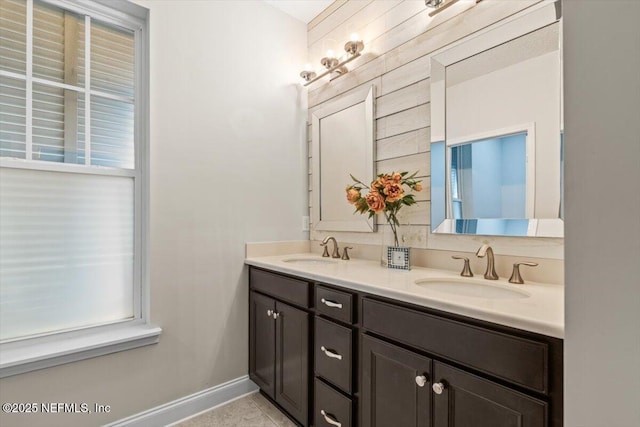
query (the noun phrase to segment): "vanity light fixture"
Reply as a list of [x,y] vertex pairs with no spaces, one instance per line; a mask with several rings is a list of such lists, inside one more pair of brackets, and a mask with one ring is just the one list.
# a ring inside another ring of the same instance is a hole
[[346,54],[341,58],[337,58],[332,50],[327,51],[326,56],[322,58],[320,62],[326,70],[318,75],[313,71],[310,64],[307,64],[304,71],[299,74],[306,82],[303,86],[307,86],[323,77],[332,73],[336,74],[336,78],[345,74],[350,70],[344,65],[360,56],[362,51],[364,48],[364,43],[356,34],[352,34],[351,39],[344,46]]
[[[458,2],[458,0],[425,0],[425,5],[429,8],[433,9],[429,14],[430,18],[431,17],[442,11],[452,5]],[[475,0],[476,4],[483,0]]]
[[311,64],[307,63],[309,64],[306,64],[305,68],[300,74],[300,75],[304,80],[308,82],[316,77],[316,73],[313,70]]
[[456,3],[459,0],[425,0],[425,5],[429,8],[433,9],[429,14],[430,17],[435,15],[448,7]]

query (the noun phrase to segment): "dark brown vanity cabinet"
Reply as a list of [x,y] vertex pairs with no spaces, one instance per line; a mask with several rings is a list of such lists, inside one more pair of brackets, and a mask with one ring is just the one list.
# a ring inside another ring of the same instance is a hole
[[[250,316],[250,353],[249,368],[250,378],[261,388],[264,393],[275,401],[303,426],[308,426],[310,380],[309,367],[310,314],[304,309],[309,303],[308,295],[309,289],[308,283],[262,271],[251,269]],[[299,309],[278,299],[288,300],[301,304]],[[304,292],[300,292],[300,288],[304,288]]]
[[304,280],[251,268],[250,325],[250,377],[271,398],[303,425],[357,427],[562,427],[563,418],[562,399],[562,340],[330,285],[312,284]]

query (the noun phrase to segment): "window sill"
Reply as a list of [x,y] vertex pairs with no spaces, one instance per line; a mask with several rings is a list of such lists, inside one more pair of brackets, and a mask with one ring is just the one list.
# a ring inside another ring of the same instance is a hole
[[68,363],[144,346],[157,343],[162,329],[139,321],[131,321],[125,323],[98,327],[24,340],[0,344],[0,378],[6,377]]

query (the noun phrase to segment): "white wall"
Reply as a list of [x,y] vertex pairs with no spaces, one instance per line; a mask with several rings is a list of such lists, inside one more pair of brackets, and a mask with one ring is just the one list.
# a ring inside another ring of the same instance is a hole
[[150,10],[151,56],[151,321],[163,328],[160,344],[3,379],[0,383],[1,402],[86,402],[112,405],[110,415],[31,415],[20,417],[0,416],[0,426],[101,425],[247,374],[248,368],[248,287],[243,262],[245,241],[306,239],[308,234],[301,232],[301,217],[308,207],[305,129],[306,101],[299,84],[298,72],[306,60],[306,25],[260,1],[136,1]]
[[640,278],[638,264],[640,257],[640,25],[640,1],[577,1],[563,1],[566,151],[566,257],[565,422],[565,427],[631,427],[640,425]]

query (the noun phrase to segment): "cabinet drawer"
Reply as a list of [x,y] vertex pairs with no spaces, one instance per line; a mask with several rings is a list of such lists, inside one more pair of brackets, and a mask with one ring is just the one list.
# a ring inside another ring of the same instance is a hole
[[348,293],[332,289],[317,285],[315,289],[315,302],[316,312],[341,321],[352,324],[353,322],[353,295]]
[[337,392],[316,377],[315,382],[315,403],[314,426],[319,427],[336,427],[338,422],[341,427],[352,427],[352,403],[350,399]]
[[253,268],[250,268],[250,288],[275,297],[284,301],[290,302],[299,306],[306,308],[310,306],[309,288],[310,284],[308,282],[284,276]]
[[548,393],[548,348],[547,344],[513,336],[406,308],[364,298],[362,304],[362,323],[364,328],[408,345],[452,360],[472,368],[539,392]]
[[315,319],[315,342],[314,346],[315,362],[315,373],[348,393],[352,393],[352,330],[348,328],[340,326],[330,321],[317,317]]

